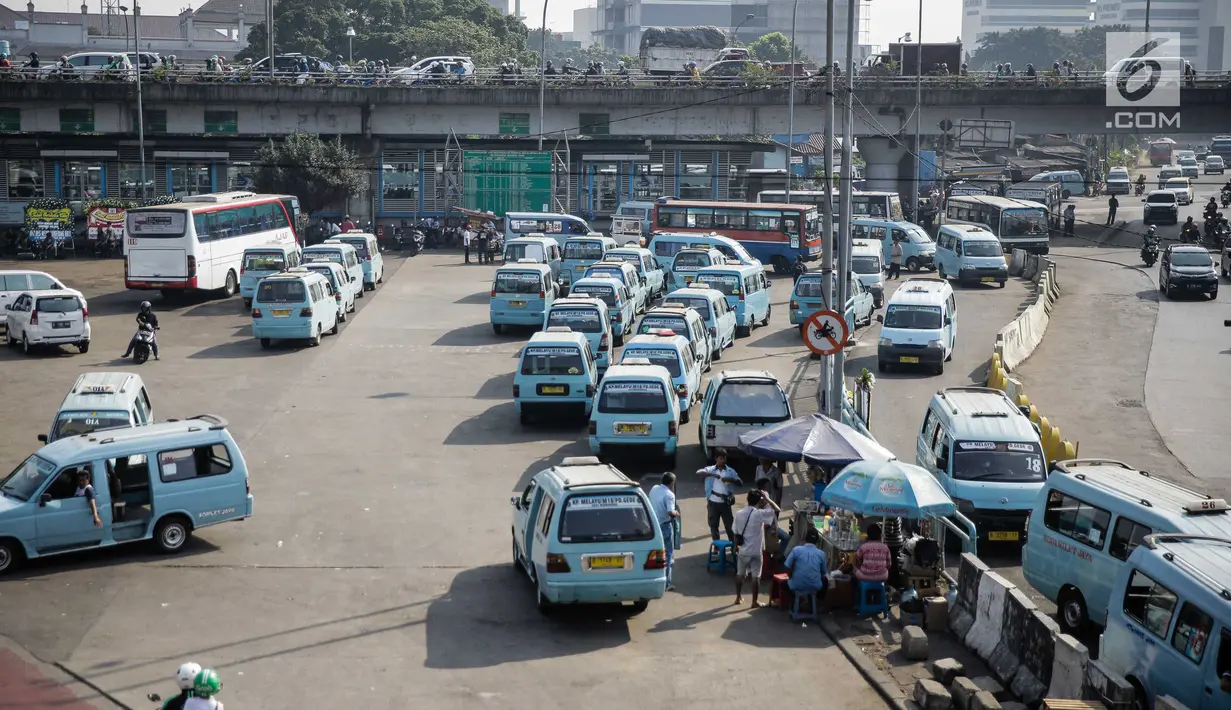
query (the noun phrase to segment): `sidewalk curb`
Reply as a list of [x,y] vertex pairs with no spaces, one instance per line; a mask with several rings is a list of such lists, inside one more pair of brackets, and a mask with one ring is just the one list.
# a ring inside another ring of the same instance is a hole
[[836,644],[843,654],[873,688],[889,707],[899,710],[908,710],[907,699],[895,681],[874,665],[871,661],[853,641],[843,636],[841,630],[831,616],[821,616],[819,625],[826,635]]
[[[21,663],[28,665],[38,674],[58,687],[65,689],[75,697],[72,707],[87,707],[99,710],[133,710],[126,705],[119,702],[78,674],[67,668],[64,664],[57,662],[47,663],[35,657],[14,640],[4,635],[0,635],[0,651],[11,653]],[[64,707],[66,702],[60,699],[47,701],[46,707]]]

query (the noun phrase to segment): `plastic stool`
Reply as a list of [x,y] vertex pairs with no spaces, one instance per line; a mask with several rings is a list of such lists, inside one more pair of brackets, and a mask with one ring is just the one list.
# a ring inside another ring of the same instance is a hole
[[777,557],[774,553],[762,552],[762,571],[760,579],[762,581],[771,580],[777,572]]
[[881,614],[887,619],[889,618],[889,610],[884,582],[857,581],[856,613],[862,617]]
[[725,575],[727,568],[729,557],[731,567],[735,569],[735,550],[733,544],[727,540],[712,541],[708,554],[707,565],[707,571],[714,571],[716,567],[718,574]]
[[[819,621],[818,616],[818,594],[815,592],[795,593],[792,610],[792,621],[797,622],[801,620],[808,619]],[[801,601],[806,599],[808,600],[810,606],[808,613],[800,613]]]
[[789,587],[789,574],[774,574],[771,579],[769,594],[771,605],[775,605],[780,609],[785,610],[790,606],[792,593]]

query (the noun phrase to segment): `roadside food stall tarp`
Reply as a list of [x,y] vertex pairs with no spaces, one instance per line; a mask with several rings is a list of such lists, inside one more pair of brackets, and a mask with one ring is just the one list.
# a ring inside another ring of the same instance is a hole
[[753,456],[780,461],[798,462],[802,460],[813,465],[837,467],[863,460],[885,462],[896,458],[892,452],[850,426],[819,414],[812,414],[787,421],[770,428],[753,430],[740,436],[739,449]]
[[822,494],[821,502],[826,505],[847,510],[863,516],[877,516],[919,519],[930,516],[949,516],[955,512],[956,506],[935,478],[923,468],[898,461],[867,461],[854,462],[841,470],[830,482]]

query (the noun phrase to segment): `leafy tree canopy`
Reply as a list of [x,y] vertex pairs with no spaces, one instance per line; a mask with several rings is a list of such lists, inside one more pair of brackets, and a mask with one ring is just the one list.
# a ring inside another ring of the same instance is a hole
[[[575,43],[558,41],[549,30],[546,39],[546,56],[558,69],[570,58],[574,66],[584,69],[590,61],[602,62],[606,71],[616,70],[619,61],[625,61],[630,70],[635,70],[639,64],[636,57],[618,55],[615,51],[594,43],[588,47],[580,47]],[[527,53],[531,55],[528,66],[537,66],[539,52],[543,42],[542,31],[536,28],[529,31],[526,42]]]
[[[442,55],[468,55],[480,64],[498,63],[509,58],[523,58],[527,33],[524,23],[512,16],[503,15],[484,0],[307,0],[301,3],[276,3],[274,17],[276,53],[297,52],[324,58],[348,57],[352,43],[354,59],[385,60],[395,65],[409,64],[411,59]],[[267,31],[264,22],[252,26],[248,39],[250,45],[237,56],[259,59],[266,55]],[[356,34],[352,41],[345,33],[352,26]]]
[[970,57],[969,68],[976,70],[993,70],[997,64],[1008,62],[1017,70],[1023,70],[1029,62],[1040,70],[1050,69],[1053,63],[1067,59],[1074,63],[1079,71],[1101,71],[1106,69],[1106,33],[1117,31],[1132,31],[1128,25],[1110,25],[1079,29],[1072,33],[1063,33],[1052,28],[1040,27],[989,33],[981,38],[977,47]]
[[300,201],[304,214],[312,214],[333,205],[344,204],[347,197],[363,189],[366,184],[366,175],[359,157],[345,146],[339,137],[332,141],[323,141],[317,134],[297,132],[280,141],[271,141],[259,150],[254,163],[253,178],[259,191],[267,193],[296,195]]
[[[749,44],[748,48],[754,58],[761,61],[782,62],[789,62],[791,58],[791,43],[789,38],[781,32],[772,32],[761,37]],[[803,51],[796,47],[795,52],[795,59],[798,63],[811,61]]]

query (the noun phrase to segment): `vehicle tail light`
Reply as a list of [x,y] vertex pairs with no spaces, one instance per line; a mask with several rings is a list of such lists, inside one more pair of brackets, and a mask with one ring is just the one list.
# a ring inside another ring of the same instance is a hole
[[674,421],[668,422],[668,432],[669,436],[678,436],[678,423]]
[[303,308],[300,313],[300,317],[308,318],[312,317],[313,313],[311,308]]
[[372,261],[370,256],[365,256],[364,258],[363,256],[363,261],[368,262]]
[[706,438],[711,439],[715,438],[716,434],[715,426],[711,424],[706,426]]
[[245,266],[241,261],[240,276],[243,276],[245,272]]
[[252,308],[251,318],[262,318],[263,316],[261,310],[258,308]]
[[127,281],[129,274],[129,264],[127,259],[125,259],[124,264],[124,272],[125,280]]
[[335,300],[338,304],[342,303],[342,297],[340,292],[335,292]]
[[599,347],[600,351],[605,351],[609,349],[609,340],[608,335],[604,333],[600,341]]
[[246,493],[250,495],[251,491],[250,490],[250,483],[248,478],[246,475],[245,479],[245,483]]
[[592,385],[586,385],[586,397],[593,397],[596,388]]
[[686,385],[677,385],[676,390],[678,396],[683,397],[688,397],[688,389]]
[[515,398],[520,396],[520,386],[516,384],[514,385],[513,386],[513,397],[516,397]]
[[[795,310],[799,308],[799,301],[794,299],[792,299],[790,303],[790,309]],[[741,299],[742,301],[742,296]]]
[[493,286],[491,290],[490,295],[491,298],[495,298],[497,294],[497,289]]
[[743,291],[741,290],[738,295],[738,299],[739,301],[743,301],[745,300],[745,296]]
[[88,321],[89,317],[89,313],[88,308],[89,307],[82,303],[82,313],[83,321]]
[[548,573],[568,573],[572,571],[564,555],[556,553],[548,553],[546,557],[546,568]]
[[30,325],[38,325],[38,310],[32,312],[31,316]]
[[654,569],[666,569],[666,558],[665,551],[660,549],[650,551],[643,569],[649,570]]
[[710,337],[716,337],[716,328],[711,326],[708,330]]
[[197,276],[197,262],[195,256],[186,256],[187,268],[187,277],[192,278]]
[[545,291],[541,289],[539,293],[539,298],[545,298]]
[[594,420],[590,420],[588,426],[588,435],[597,435],[597,425]]

